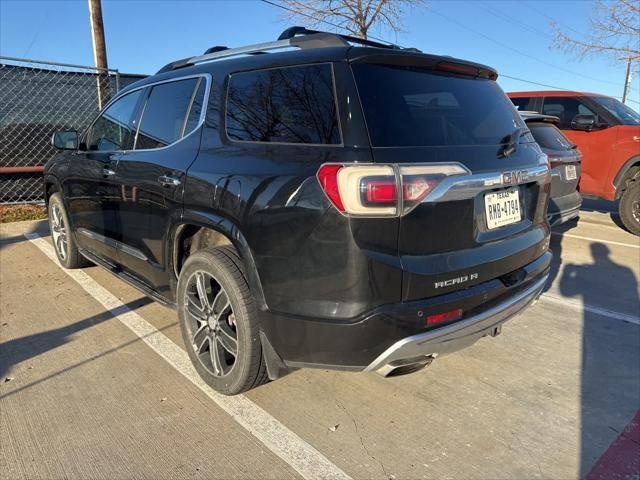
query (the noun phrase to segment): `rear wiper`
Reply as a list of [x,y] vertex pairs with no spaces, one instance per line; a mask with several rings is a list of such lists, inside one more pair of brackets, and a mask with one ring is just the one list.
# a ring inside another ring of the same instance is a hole
[[516,152],[517,147],[520,137],[529,131],[523,128],[517,128],[508,136],[508,140],[504,143],[503,149],[499,153],[499,157],[503,158],[511,155]]

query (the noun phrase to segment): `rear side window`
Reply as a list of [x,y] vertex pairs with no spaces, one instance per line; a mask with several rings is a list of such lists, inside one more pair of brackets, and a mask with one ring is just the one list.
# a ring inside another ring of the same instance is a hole
[[511,98],[512,103],[515,105],[519,112],[520,111],[532,111],[533,109],[533,102],[531,97],[521,97],[517,98]]
[[332,70],[329,64],[314,65],[279,68],[235,74],[230,77],[227,96],[226,119],[226,131],[229,138],[238,141],[311,144],[341,144],[334,93]]
[[537,143],[543,148],[558,150],[567,150],[571,149],[573,145],[564,135],[560,130],[553,125],[545,123],[537,123],[529,122],[527,125],[532,133],[533,136]]
[[115,151],[127,149],[133,142],[133,138],[135,131],[133,116],[137,110],[136,108],[141,98],[143,90],[139,90],[126,95],[117,100],[106,109],[98,118],[90,128],[87,133],[85,141],[88,150],[97,151]]
[[[164,83],[152,87],[142,114],[135,146],[135,150],[159,148],[167,146],[181,138],[186,133],[190,133],[186,130],[189,118],[188,113],[193,100],[196,86],[205,81],[197,78],[183,80]],[[191,125],[195,126],[192,120]]]
[[513,105],[494,81],[490,80],[448,75],[420,68],[370,64],[355,64],[353,68],[373,147],[493,145],[503,143],[515,129],[525,127]]
[[572,97],[548,97],[544,99],[543,111],[542,113],[559,117],[560,121],[559,127],[565,129],[571,128],[571,122],[576,115],[591,115],[595,116],[597,121],[597,114],[583,103],[580,99]]

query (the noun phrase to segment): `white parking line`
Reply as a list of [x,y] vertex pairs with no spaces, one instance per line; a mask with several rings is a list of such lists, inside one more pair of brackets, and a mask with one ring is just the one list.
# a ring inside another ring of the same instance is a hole
[[566,298],[555,297],[546,293],[541,296],[541,300],[561,305],[577,310],[581,311],[583,310],[592,313],[611,318],[631,323],[636,325],[640,325],[640,317],[635,316],[613,311],[606,309],[584,304],[578,301]]
[[621,246],[633,248],[640,249],[640,244],[631,244],[625,243],[606,240],[589,237],[587,237],[571,234],[559,232],[552,232],[552,235],[567,237],[603,243],[608,244]]
[[[74,280],[116,318],[131,330],[143,341],[180,373],[198,387],[237,422],[258,439],[270,450],[288,464],[306,479],[350,479],[350,477],[318,451],[264,410],[243,395],[228,397],[215,392],[201,379],[193,367],[186,352],[139,315],[126,307],[122,302],[82,270],[62,270]],[[51,244],[36,234],[24,235],[49,258],[58,264],[55,252]]]

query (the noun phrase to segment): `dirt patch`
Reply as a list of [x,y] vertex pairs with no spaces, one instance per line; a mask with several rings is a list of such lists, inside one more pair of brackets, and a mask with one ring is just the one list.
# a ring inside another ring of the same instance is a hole
[[5,223],[29,220],[38,220],[47,218],[47,208],[43,205],[37,205],[24,204],[20,205],[0,205],[0,223]]

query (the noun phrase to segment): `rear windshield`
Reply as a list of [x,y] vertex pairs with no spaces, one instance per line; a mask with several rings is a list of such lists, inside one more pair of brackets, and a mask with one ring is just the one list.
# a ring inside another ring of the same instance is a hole
[[527,124],[534,138],[540,147],[549,149],[562,150],[567,150],[572,148],[573,144],[564,136],[560,130],[553,125],[546,123],[537,123],[529,122]]
[[511,102],[497,84],[491,80],[441,74],[427,69],[370,64],[354,64],[353,68],[372,144],[379,147],[497,145],[508,141],[508,136],[517,128],[525,127]]

